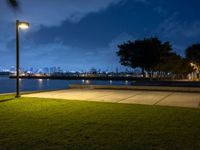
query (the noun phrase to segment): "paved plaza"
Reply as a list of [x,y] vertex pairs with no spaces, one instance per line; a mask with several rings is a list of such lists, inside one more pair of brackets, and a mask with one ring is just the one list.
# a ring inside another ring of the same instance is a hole
[[85,89],[65,89],[67,90],[62,90],[45,92],[29,94],[23,95],[23,97],[27,97],[48,98],[60,99],[71,100],[79,100],[88,101],[109,102],[118,103],[137,104],[155,105],[170,106],[187,107],[196,108],[200,108],[200,93],[189,93],[169,92],[147,91],[122,90],[107,90]]

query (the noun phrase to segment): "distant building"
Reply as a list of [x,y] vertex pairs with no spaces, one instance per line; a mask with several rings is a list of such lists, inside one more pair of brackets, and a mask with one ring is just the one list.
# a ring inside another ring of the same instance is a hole
[[43,68],[43,73],[48,74],[50,74],[50,69],[48,67],[44,67],[46,68]]

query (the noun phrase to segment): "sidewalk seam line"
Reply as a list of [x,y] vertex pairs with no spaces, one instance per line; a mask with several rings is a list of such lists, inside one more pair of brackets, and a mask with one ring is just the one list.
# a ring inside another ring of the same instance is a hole
[[133,97],[140,95],[142,95],[140,94],[144,92],[139,92],[141,93],[138,93],[133,96],[128,97],[120,100],[115,103],[118,103],[125,100],[130,98]]
[[159,100],[152,105],[156,105],[165,99],[174,94],[174,92],[171,93],[164,97]]

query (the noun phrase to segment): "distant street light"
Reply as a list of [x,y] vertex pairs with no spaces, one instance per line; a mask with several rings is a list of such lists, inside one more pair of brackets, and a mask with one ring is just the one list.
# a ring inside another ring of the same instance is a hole
[[19,98],[20,96],[19,81],[19,64],[20,66],[19,62],[20,64],[19,59],[19,29],[25,29],[29,28],[29,23],[27,22],[16,20],[16,98]]
[[[190,65],[193,69],[192,75],[192,79],[196,79],[194,78],[198,79],[199,79],[200,68],[199,65],[196,64],[192,62],[191,61]],[[195,76],[196,77],[194,77],[194,76]]]
[[193,70],[194,69],[199,72],[200,69],[198,65],[194,63],[191,62],[190,64],[192,68],[193,66]]

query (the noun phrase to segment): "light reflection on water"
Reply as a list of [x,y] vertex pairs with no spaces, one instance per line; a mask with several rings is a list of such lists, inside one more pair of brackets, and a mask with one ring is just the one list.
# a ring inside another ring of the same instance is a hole
[[112,86],[113,81],[111,80],[109,82]]
[[[58,80],[40,79],[20,79],[20,90],[23,91],[27,91],[46,90],[50,90],[67,89],[70,83],[71,84],[88,84],[105,85],[130,85],[130,81],[116,81],[110,80],[106,81],[100,80]],[[15,92],[16,84],[15,79],[10,79],[7,77],[1,77],[0,75],[0,93],[8,93]]]
[[38,79],[38,84],[39,88],[42,88],[43,86],[43,79]]

